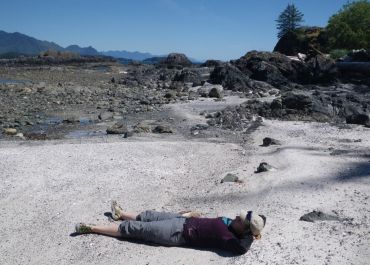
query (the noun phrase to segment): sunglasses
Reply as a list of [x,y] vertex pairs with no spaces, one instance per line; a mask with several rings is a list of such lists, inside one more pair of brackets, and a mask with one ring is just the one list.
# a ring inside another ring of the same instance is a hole
[[[246,217],[246,221],[247,219],[250,223],[251,222],[252,212],[253,211],[248,211]],[[260,235],[262,234],[257,234],[259,235],[253,235],[253,238],[256,240],[260,240],[262,236]],[[265,220],[264,221],[265,223]],[[249,227],[248,228],[249,230]]]

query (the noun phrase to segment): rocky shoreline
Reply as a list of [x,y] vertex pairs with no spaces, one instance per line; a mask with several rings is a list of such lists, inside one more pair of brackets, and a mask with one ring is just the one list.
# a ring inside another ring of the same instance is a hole
[[[161,125],[161,117],[165,105],[175,103],[187,103],[199,99],[212,98],[214,102],[223,101],[225,96],[236,96],[246,101],[238,106],[232,106],[216,112],[206,112],[198,113],[207,118],[210,129],[217,128],[224,130],[248,129],[258,116],[275,119],[359,124],[370,127],[370,99],[369,76],[349,77],[340,72],[333,61],[319,54],[310,58],[291,58],[280,53],[258,52],[252,51],[237,60],[226,63],[215,61],[208,61],[201,65],[193,65],[183,54],[170,54],[167,59],[156,65],[148,65],[137,63],[122,65],[110,60],[94,62],[86,61],[77,65],[70,62],[59,64],[36,63],[32,65],[19,62],[0,66],[0,139],[10,139],[17,135],[22,139],[63,139],[68,132],[84,129],[92,131],[91,136],[99,128],[101,134],[111,133],[131,136],[140,122],[153,116],[157,117],[157,125]],[[172,117],[166,117],[168,127],[175,126],[177,121]],[[172,130],[153,130],[166,133]]]

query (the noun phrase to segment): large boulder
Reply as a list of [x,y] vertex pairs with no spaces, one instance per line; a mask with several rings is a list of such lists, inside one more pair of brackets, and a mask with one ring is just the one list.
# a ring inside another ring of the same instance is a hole
[[205,97],[209,97],[222,98],[223,96],[223,89],[222,85],[217,85],[206,83],[202,86],[199,86],[189,89],[189,92],[195,92],[199,94],[200,96]]
[[187,83],[193,83],[194,86],[198,86],[201,85],[202,81],[202,77],[200,73],[198,71],[191,69],[184,69],[180,72],[176,73],[176,74],[174,77],[173,81],[175,81]]
[[210,82],[214,84],[218,84],[222,85],[225,89],[227,89],[235,91],[241,91],[245,92],[250,90],[250,88],[249,84],[250,80],[248,76],[241,72],[237,67],[233,65],[228,63],[223,65],[217,66],[215,68],[211,74],[210,77]]
[[167,58],[160,62],[160,63],[162,66],[166,66],[168,68],[179,68],[188,67],[192,65],[191,61],[187,58],[185,54],[177,53],[172,53],[168,55]]
[[214,87],[209,91],[208,96],[208,97],[213,98],[219,98],[219,99],[223,98],[223,91],[222,86],[217,86],[219,87]]
[[307,58],[306,62],[309,67],[310,68],[313,75],[313,79],[317,82],[323,83],[327,83],[332,81],[336,78],[338,74],[338,70],[334,60],[330,59],[330,58],[323,55],[317,55],[310,58]]
[[312,75],[310,69],[304,62],[293,60],[282,54],[275,52],[265,52],[251,51],[244,56],[237,60],[232,62],[239,70],[253,79],[267,82],[275,86],[285,85],[290,82],[307,83],[312,79]]
[[349,53],[343,60],[343,61],[350,62],[370,62],[370,50],[361,49],[359,50],[354,50]]
[[125,125],[121,122],[117,122],[106,130],[107,134],[124,134],[128,133],[128,130],[126,125]]
[[368,127],[370,127],[370,116],[367,114],[363,113],[359,113],[357,114],[353,114],[346,117],[346,122],[351,124],[355,124],[364,125]]
[[218,60],[208,60],[204,62],[201,66],[204,67],[215,67],[219,66],[223,64],[222,61]]
[[312,109],[313,101],[312,96],[309,94],[304,92],[298,91],[291,91],[293,92],[288,92],[282,95],[282,104],[284,108],[298,110],[304,110],[308,111],[308,110]]

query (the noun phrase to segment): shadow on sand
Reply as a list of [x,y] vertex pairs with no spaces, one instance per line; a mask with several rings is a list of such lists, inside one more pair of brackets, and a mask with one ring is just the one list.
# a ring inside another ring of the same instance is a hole
[[[184,245],[180,247],[184,248],[188,248],[195,249],[200,251],[213,252],[222,257],[235,257],[240,255],[228,251],[216,248],[201,248]],[[119,241],[122,241],[137,244],[145,245],[153,247],[175,247],[173,246],[164,246],[149,242],[144,242],[139,240],[119,238],[105,235],[100,235],[96,233],[91,233],[90,235],[92,234],[102,236],[110,237]],[[249,235],[242,239],[242,245],[248,250],[249,250],[254,240],[252,236]],[[87,236],[87,234],[81,234],[74,232],[69,235],[71,237],[83,236]]]

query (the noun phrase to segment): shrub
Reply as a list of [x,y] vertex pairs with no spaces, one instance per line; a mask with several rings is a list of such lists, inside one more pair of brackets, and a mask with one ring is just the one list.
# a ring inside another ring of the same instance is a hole
[[349,49],[347,50],[355,49],[370,48],[370,3],[366,0],[361,0],[345,4],[339,12],[330,17],[327,28],[329,41],[329,45],[331,49]]
[[330,51],[330,57],[335,60],[336,60],[343,57],[347,55],[349,51],[344,49],[335,49]]

